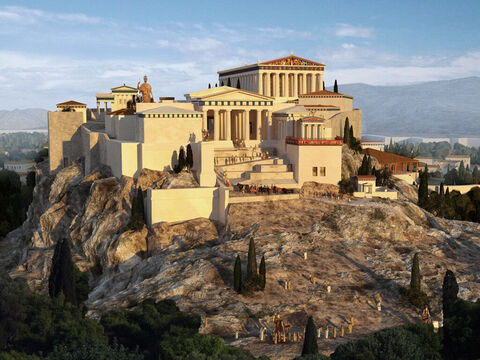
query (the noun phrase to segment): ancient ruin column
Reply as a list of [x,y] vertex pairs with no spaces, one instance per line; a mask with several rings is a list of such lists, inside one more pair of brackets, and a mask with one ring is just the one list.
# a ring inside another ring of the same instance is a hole
[[207,130],[208,113],[208,110],[203,110],[202,123],[202,130]]
[[231,134],[231,110],[227,109],[226,112],[225,116],[226,118],[226,127],[225,125],[226,131],[226,140],[230,140],[229,141],[232,139]]
[[218,109],[214,109],[214,140],[217,141],[219,140],[220,129],[219,128],[219,113]]
[[275,85],[275,97],[279,97],[280,95],[280,74],[278,73],[276,74]]
[[243,124],[244,128],[243,127],[244,133],[244,140],[250,140],[250,129],[249,125],[250,111],[248,110],[244,110],[244,120]]
[[262,120],[262,111],[261,109],[257,109],[256,126],[256,140],[261,140]]
[[263,82],[263,75],[259,70],[257,77],[258,75],[258,93],[264,95]]

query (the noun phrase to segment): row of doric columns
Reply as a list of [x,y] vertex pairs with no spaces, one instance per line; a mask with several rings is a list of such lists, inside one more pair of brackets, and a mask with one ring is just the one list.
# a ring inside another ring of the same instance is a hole
[[[271,135],[272,117],[271,111],[266,110],[234,109],[203,109],[202,129],[206,130],[208,126],[207,122],[210,114],[213,114],[213,141],[226,140],[250,140],[250,119],[255,120],[254,124],[256,125],[252,132],[253,138],[257,140],[267,140],[272,139]],[[255,118],[251,117],[251,112],[255,112]]]
[[323,90],[323,74],[316,72],[303,72],[299,73],[279,72],[262,72],[258,78],[258,84],[257,88],[259,93],[267,96],[278,97],[296,97],[302,94]]
[[324,131],[322,126],[318,124],[303,124],[302,122],[301,127],[301,134],[300,134],[302,139],[320,139],[324,138]]
[[[104,105],[104,111],[105,115],[107,113],[108,105],[109,101],[103,101]],[[100,107],[101,101],[97,101],[97,114],[100,114]]]

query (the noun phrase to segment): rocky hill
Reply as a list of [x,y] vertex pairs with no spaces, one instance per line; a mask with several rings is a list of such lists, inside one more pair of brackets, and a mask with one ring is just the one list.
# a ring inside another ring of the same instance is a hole
[[[255,355],[265,354],[276,359],[290,359],[300,353],[300,343],[274,345],[269,341],[261,344],[258,339],[260,326],[273,327],[272,318],[277,310],[294,331],[301,332],[308,316],[312,314],[318,326],[347,326],[347,320],[354,315],[356,324],[352,336],[319,341],[320,349],[327,354],[339,344],[383,328],[419,320],[419,311],[401,305],[398,288],[409,283],[411,262],[414,254],[419,251],[423,290],[429,295],[434,316],[439,315],[442,278],[447,268],[456,273],[460,288],[460,296],[466,299],[478,299],[480,292],[480,224],[439,219],[422,210],[406,197],[396,201],[366,199],[342,201],[309,198],[307,191],[301,200],[230,205],[227,228],[206,219],[198,219],[177,223],[164,223],[137,231],[124,231],[130,216],[134,186],[178,187],[195,185],[189,173],[174,175],[159,172],[145,171],[136,180],[124,177],[120,181],[111,176],[108,169],[101,169],[86,177],[76,164],[55,174],[48,175],[39,169],[39,180],[26,222],[0,243],[0,267],[9,270],[12,276],[25,278],[32,289],[45,294],[54,244],[60,239],[67,236],[72,238],[74,259],[80,269],[89,272],[91,292],[88,299],[89,316],[97,318],[105,311],[117,307],[133,307],[147,297],[175,299],[182,311],[197,312],[207,319],[207,326],[202,325],[201,332],[221,335],[229,342],[248,349]],[[267,282],[265,291],[247,297],[233,291],[233,267],[236,254],[240,254],[245,268],[250,237],[255,239],[258,262],[263,254],[266,260]],[[374,298],[382,297],[383,310],[378,312]],[[292,281],[292,290],[284,290],[285,280]],[[309,277],[317,278],[315,287]],[[324,284],[332,287],[329,294]],[[240,339],[233,339],[238,330]]]

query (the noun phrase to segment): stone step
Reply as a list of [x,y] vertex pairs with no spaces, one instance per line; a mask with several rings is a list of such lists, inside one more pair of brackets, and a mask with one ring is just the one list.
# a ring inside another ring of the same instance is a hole
[[277,165],[281,165],[284,163],[283,159],[279,158],[269,158],[271,159],[260,160],[248,161],[240,163],[232,164],[228,164],[224,165],[222,164],[216,165],[223,169],[225,169],[228,171],[234,170],[236,171],[240,170],[247,171],[252,171],[253,167],[256,165],[273,164]]
[[293,172],[250,172],[246,174],[246,179],[249,179],[253,181],[257,181],[265,179],[286,180],[293,179]]
[[287,170],[287,165],[283,164],[259,164],[253,166],[253,171],[256,172],[286,172]]

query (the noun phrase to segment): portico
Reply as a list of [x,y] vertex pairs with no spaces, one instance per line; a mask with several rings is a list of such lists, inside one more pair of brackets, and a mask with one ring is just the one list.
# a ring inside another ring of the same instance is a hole
[[272,114],[273,98],[225,86],[219,87],[188,94],[185,96],[195,104],[195,108],[203,113],[202,127],[204,134],[205,140],[222,141],[232,142],[236,145],[245,145],[253,141],[258,143],[262,141],[271,140],[271,134],[268,130],[272,123]]
[[233,86],[239,83],[241,89],[276,98],[296,98],[300,95],[323,90],[323,77],[325,64],[315,62],[298,57],[293,55],[286,57],[266,62],[254,64],[218,72],[219,76],[220,85],[225,85],[229,83]]

